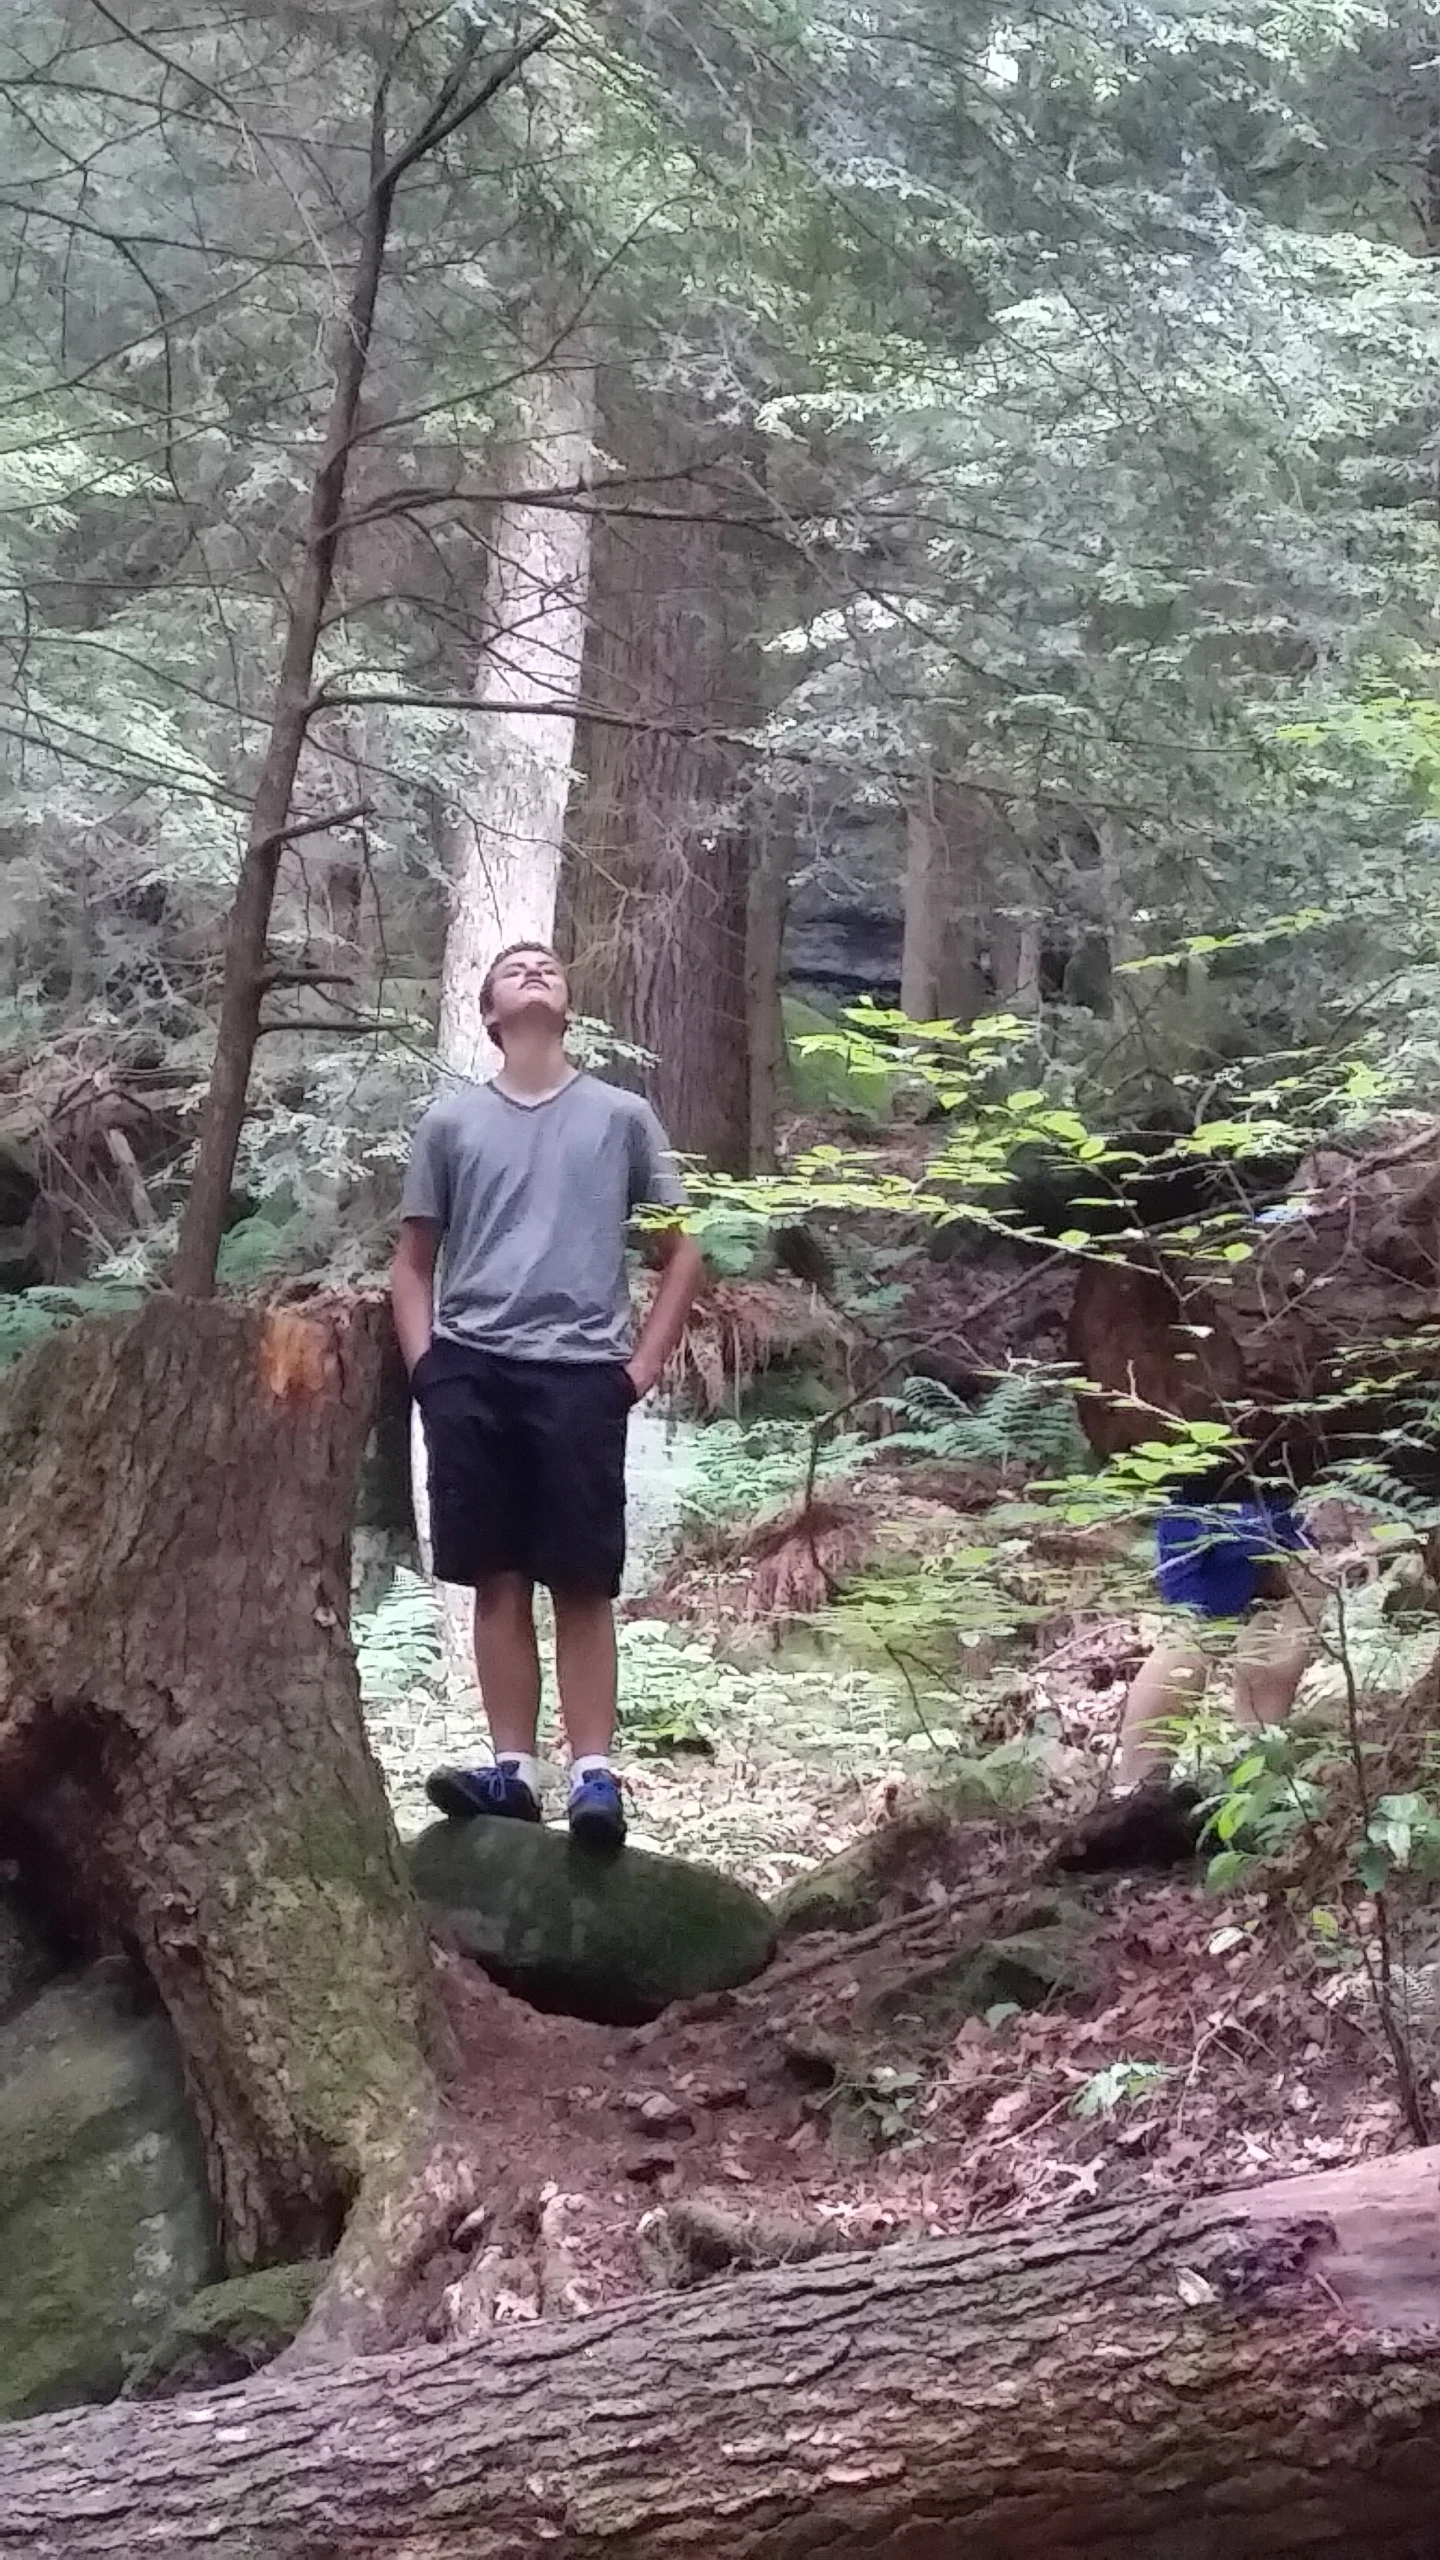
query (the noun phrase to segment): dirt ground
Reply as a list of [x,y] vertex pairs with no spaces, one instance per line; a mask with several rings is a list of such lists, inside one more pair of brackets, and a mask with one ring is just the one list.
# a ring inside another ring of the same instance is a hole
[[[906,1843],[904,1790],[891,1789],[898,1847],[879,1919],[855,1934],[798,1937],[759,1982],[624,2032],[532,2013],[443,1949],[436,1956],[464,2063],[453,2101],[491,2206],[483,2235],[492,2263],[491,2316],[502,2320],[570,2313],[732,2265],[1057,2217],[1140,2194],[1230,2187],[1383,2153],[1405,2140],[1389,2056],[1355,1973],[1324,1969],[1284,1901],[1215,1899],[1195,1877],[1110,1877],[1057,1886],[1043,1875],[1047,1823],[974,1821]],[[1030,1930],[1044,1938],[1058,1915],[1068,1974],[1029,2009],[1000,1998],[975,2015],[955,1974],[964,1951]],[[830,1841],[876,1822],[874,1795],[847,1782],[828,1806],[812,1797],[811,1818]],[[452,2251],[425,2271],[426,2308],[465,2271]]]

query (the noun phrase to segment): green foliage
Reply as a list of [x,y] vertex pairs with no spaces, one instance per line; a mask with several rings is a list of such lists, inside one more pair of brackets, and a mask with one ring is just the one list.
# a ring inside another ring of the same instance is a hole
[[[1186,1476],[1203,1476],[1228,1459],[1241,1459],[1244,1444],[1230,1422],[1189,1419],[1156,1411],[1156,1422],[1164,1424],[1164,1434],[1140,1442],[1108,1459],[1103,1466],[1091,1474],[1075,1473],[1031,1488],[1049,1497],[1064,1520],[1081,1528],[1109,1521],[1131,1520],[1154,1512]],[[1096,1392],[1089,1381],[1081,1382],[1087,1392]]]
[[[837,900],[858,864],[894,913],[901,827],[919,782],[980,805],[984,967],[1009,990],[1001,940],[1104,943],[1103,1057],[1155,1030],[1175,976],[1208,1022],[1304,1032],[1367,982],[1416,1073],[1436,1071],[1435,679],[1428,634],[1437,553],[1425,395],[1440,345],[1422,200],[1432,100],[1405,12],[1241,0],[1221,12],[1159,0],[1109,19],[1088,3],[1006,19],[917,0],[879,18],[838,0],[606,18],[569,6],[545,61],[400,198],[371,382],[374,519],[424,526],[426,581],[398,559],[352,577],[327,635],[322,682],[370,699],[327,705],[302,768],[302,798],[368,804],[314,870],[287,859],[281,958],[327,944],[327,866],[354,853],[387,946],[371,995],[393,1055],[426,1043],[427,1001],[391,984],[391,925],[438,889],[437,816],[482,801],[486,776],[458,677],[479,648],[467,503],[430,486],[451,446],[483,486],[524,419],[513,332],[537,274],[578,285],[598,358],[654,410],[659,455],[673,411],[748,444],[756,487],[782,490],[750,622],[768,651],[762,781],[796,785],[798,882]],[[143,1015],[187,1068],[205,1057],[215,930],[233,878],[284,629],[284,585],[328,388],[324,350],[354,252],[373,34],[330,11],[238,9],[216,26],[121,30],[92,79],[73,76],[70,14],[55,0],[17,0],[0,44],[12,330],[0,368],[0,635],[14,703],[3,741],[10,883],[25,919],[13,982],[110,1025]],[[899,1039],[792,1006],[787,1031],[800,1101],[876,1126],[928,1091]],[[1049,1105],[1064,1110],[1087,1002],[1034,984],[1032,956],[1011,1035]],[[397,132],[413,128],[450,65],[451,19],[400,10],[389,108]],[[64,990],[53,987],[57,907],[84,922]],[[372,1137],[404,1125],[395,1088],[350,1118]],[[969,1143],[949,1175],[977,1193],[996,1169]],[[308,1154],[342,1121],[317,1100]],[[1315,927],[1276,938],[1274,909]],[[188,82],[206,111],[171,112]]]
[[723,1279],[750,1277],[763,1266],[767,1257],[767,1227],[747,1211],[721,1202],[708,1206],[701,1206],[691,1214],[688,1224],[704,1254],[708,1271],[715,1277]]
[[1354,1854],[1357,1879],[1368,1892],[1382,1892],[1402,1870],[1430,1882],[1440,1875],[1440,1800],[1414,1789],[1380,1796],[1366,1822],[1364,1840]]
[[625,1748],[640,1755],[709,1749],[726,1724],[727,1708],[733,1713],[744,1703],[744,1678],[719,1661],[708,1645],[663,1621],[633,1618],[622,1621],[617,1631],[620,1665],[621,1727]]
[[308,1220],[292,1206],[286,1194],[234,1225],[224,1236],[217,1264],[217,1277],[222,1286],[245,1289],[295,1266],[296,1259],[303,1259],[314,1234]]
[[[1294,1723],[1239,1740],[1232,1730],[1211,1753],[1227,1762],[1223,1782],[1206,1802],[1206,1838],[1213,1846],[1206,1877],[1216,1891],[1242,1887],[1283,1866],[1298,1844],[1330,1838],[1337,1844],[1352,1883],[1370,1894],[1384,1894],[1409,1879],[1423,1886],[1440,1876],[1440,1795],[1431,1784],[1372,1794],[1371,1769],[1383,1766],[1386,1746],[1379,1738],[1355,1730],[1311,1732]],[[1336,1934],[1322,1908],[1310,1916],[1322,1939]]]
[[1071,2103],[1073,2114],[1083,2118],[1110,2116],[1126,2106],[1141,2102],[1156,2094],[1162,2083],[1172,2075],[1168,2066],[1152,2062],[1121,2059],[1099,2069],[1079,2089]]
[[966,1541],[910,1558],[874,1565],[856,1574],[830,1613],[850,1643],[892,1659],[942,1690],[921,1705],[917,1694],[915,1723],[924,1738],[912,1748],[953,1748],[960,1738],[951,1731],[958,1698],[967,1694],[975,1675],[971,1665],[988,1662],[997,1646],[1005,1646],[1053,1610],[1062,1578],[1032,1563],[1027,1535],[1028,1519],[1018,1506],[1002,1506],[967,1527]]
[[[709,1533],[780,1509],[803,1494],[810,1459],[812,1432],[804,1423],[777,1419],[744,1422],[720,1419],[709,1422],[698,1436],[681,1499],[681,1528],[690,1535]],[[853,1435],[838,1433],[823,1440],[816,1468],[816,1483],[829,1482],[847,1473],[866,1444]]]
[[444,1662],[434,1588],[425,1577],[398,1567],[391,1583],[371,1609],[354,1614],[352,1632],[362,1701],[379,1704],[399,1699],[417,1686],[435,1683]]
[[1336,1744],[1334,1735],[1310,1736],[1286,1727],[1266,1729],[1229,1769],[1222,1791],[1207,1802],[1206,1838],[1217,1845],[1206,1869],[1211,1886],[1218,1890],[1244,1883],[1263,1862],[1278,1860],[1305,1834],[1314,1830],[1327,1811],[1336,1765]]
[[879,1126],[891,1119],[897,1099],[907,1091],[923,1090],[894,1057],[879,1053],[873,1040],[834,1021],[796,997],[786,996],[783,1003],[784,1031],[791,1084],[800,1108],[810,1113],[837,1112],[860,1122]]
[[50,1333],[89,1316],[122,1314],[140,1304],[141,1291],[115,1282],[96,1282],[68,1287],[38,1287],[0,1298],[0,1370],[7,1368]]
[[940,1380],[911,1377],[888,1403],[901,1428],[890,1432],[880,1446],[883,1454],[900,1451],[1000,1467],[1017,1463],[1082,1471],[1087,1465],[1088,1453],[1068,1385],[1043,1370],[1016,1369],[1001,1378],[977,1406],[969,1406]]
[[904,1746],[911,1755],[925,1755],[939,1794],[956,1813],[983,1815],[1022,1813],[1040,1797],[1045,1777],[1046,1735],[1032,1731],[982,1750],[969,1735],[938,1720],[921,1722],[905,1738]]

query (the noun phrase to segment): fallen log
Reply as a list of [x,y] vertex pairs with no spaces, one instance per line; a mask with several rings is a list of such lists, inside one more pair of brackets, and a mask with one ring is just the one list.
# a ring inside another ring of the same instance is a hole
[[66,2413],[0,2432],[0,2560],[434,2560],[582,2560],[610,2548],[633,2560],[690,2560],[697,2551],[796,2560],[820,2553],[925,2560],[1242,2560],[1323,2552],[1326,2560],[1419,2560],[1440,2548],[1433,2485],[1440,2454],[1440,2152],[1431,2151],[1208,2199],[1115,2207],[1064,2224],[835,2258],[647,2298],[580,2320],[493,2333],[489,2341],[265,2375],[242,2387],[149,2406]]

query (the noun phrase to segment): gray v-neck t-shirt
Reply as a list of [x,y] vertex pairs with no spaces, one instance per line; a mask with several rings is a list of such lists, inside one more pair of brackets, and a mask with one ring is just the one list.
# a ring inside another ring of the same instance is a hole
[[683,1207],[685,1195],[669,1144],[654,1113],[642,1099],[582,1072],[554,1094],[534,1104],[515,1101],[492,1084],[456,1086],[435,1102],[418,1124],[402,1200],[402,1216],[438,1224],[443,1244],[436,1319],[438,1337],[521,1360],[569,1362],[625,1361],[632,1346],[632,1322],[625,1258],[626,1229],[634,1210],[644,1204]]

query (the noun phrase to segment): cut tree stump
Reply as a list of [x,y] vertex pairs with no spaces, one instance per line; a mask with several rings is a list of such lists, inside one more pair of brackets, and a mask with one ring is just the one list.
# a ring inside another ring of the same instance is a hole
[[410,2350],[151,2407],[64,2414],[0,2432],[0,2560],[591,2560],[605,2549],[639,2560],[692,2560],[698,2552],[803,2560],[1256,2560],[1315,2553],[1327,2560],[1429,2560],[1440,2545],[1433,2498],[1440,2457],[1440,2153],[1431,2151],[1192,2203],[1128,2205],[1071,2221],[750,2275],[567,2322],[514,2329],[478,2346]]
[[0,1850],[18,1857],[24,1884],[81,1944],[121,1947],[145,1968],[176,2029],[230,2268],[328,2253],[363,2182],[381,2166],[396,2172],[430,2101],[431,1976],[425,1940],[361,1717],[348,1625],[350,1532],[359,1467],[374,1405],[382,1316],[378,1305],[338,1296],[288,1306],[153,1299],[133,1316],[83,1324],[48,1339],[19,1364],[0,1399]]

